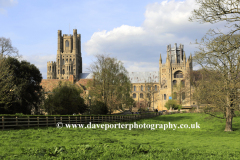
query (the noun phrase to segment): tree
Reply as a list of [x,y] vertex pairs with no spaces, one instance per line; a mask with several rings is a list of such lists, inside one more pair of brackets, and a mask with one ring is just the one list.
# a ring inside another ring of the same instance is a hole
[[65,115],[67,114],[80,113],[78,112],[83,113],[86,111],[87,107],[84,102],[84,99],[80,97],[80,95],[82,92],[82,90],[77,86],[68,82],[63,83],[60,81],[57,87],[53,89],[52,93],[48,93],[47,96],[47,97],[44,103],[44,108],[47,110],[48,114],[63,114]]
[[133,101],[131,100],[130,93],[131,84],[129,79],[127,70],[124,67],[121,61],[118,61],[117,59],[102,55],[98,55],[96,56],[97,60],[90,66],[89,70],[93,73],[94,79],[93,81],[89,81],[88,86],[89,90],[89,94],[93,97],[93,100],[104,102],[107,106],[110,113],[112,113],[115,109],[119,109],[124,103],[127,106],[132,104]]
[[22,57],[18,54],[18,50],[12,46],[11,41],[10,39],[7,39],[3,37],[0,37],[0,110],[3,114],[7,108],[7,107],[11,101],[13,94],[14,85],[13,80],[13,72],[14,71],[10,70],[10,63],[9,65],[6,61],[6,58],[10,56],[19,58]]
[[9,66],[9,68],[11,71],[8,76],[12,77],[11,85],[13,85],[13,89],[10,90],[13,92],[11,95],[11,100],[9,101],[7,106],[5,106],[5,112],[10,113],[16,113],[31,114],[31,110],[33,106],[35,108],[37,109],[42,100],[43,95],[42,94],[42,88],[40,84],[42,80],[42,76],[38,68],[34,65],[26,61],[21,61],[21,63],[18,59],[10,57],[6,57],[6,62]]
[[21,58],[21,55],[19,55],[18,50],[14,47],[12,46],[10,38],[6,39],[8,38],[0,37],[0,46],[1,50],[0,50],[1,52],[0,53],[2,57],[8,57]]
[[203,76],[208,78],[200,82],[200,86],[203,87],[199,90],[202,95],[202,98],[209,101],[216,108],[217,108],[225,114],[226,122],[225,131],[232,131],[232,120],[234,116],[234,111],[239,110],[239,104],[240,100],[239,98],[240,94],[239,90],[240,86],[240,80],[239,76],[240,70],[240,61],[239,48],[229,50],[229,48],[233,48],[238,44],[240,39],[240,35],[232,35],[229,39],[229,36],[225,35],[214,38],[203,44],[204,47],[199,47],[200,51],[196,52],[194,59],[198,64],[200,64],[203,70]]
[[145,81],[144,86],[144,88],[142,92],[143,92],[143,96],[145,105],[143,106],[147,106],[149,109],[152,105],[152,109],[155,110],[154,106],[154,102],[157,102],[159,100],[159,96],[155,94],[159,92],[156,83],[155,84],[151,78],[150,76],[148,80],[149,81]]
[[0,111],[3,112],[6,108],[5,109],[3,108],[8,106],[11,101],[13,94],[14,83],[13,82],[13,76],[10,75],[13,75],[13,71],[11,70],[10,69],[10,65],[6,62],[6,58],[3,58],[1,55],[0,57]]
[[169,110],[172,106],[173,109],[179,109],[182,107],[176,102],[178,101],[174,100],[171,99],[169,100],[165,103],[165,107]]
[[[238,89],[239,79],[239,50],[240,44],[238,39],[239,35],[235,34],[240,30],[240,25],[236,24],[231,25],[234,27],[228,34],[221,33],[220,30],[218,33],[213,30],[209,30],[208,34],[213,37],[217,35],[218,36],[210,40],[205,36],[202,40],[199,48],[201,51],[195,57],[197,63],[201,65],[206,72],[209,71],[215,73],[219,73],[220,76],[215,74],[211,76],[211,80],[207,81],[206,82],[214,87],[214,92],[219,95],[213,102],[217,100],[223,91],[226,97],[224,98],[222,106],[221,104],[222,109],[225,113],[226,122],[225,131],[232,131],[232,120],[234,115],[234,111],[238,108],[237,106],[239,93],[237,89]],[[240,21],[239,16],[240,11],[238,10],[239,2],[238,0],[229,1],[219,0],[212,1],[198,0],[197,1],[200,5],[199,9],[193,11],[193,16],[188,19],[191,21],[198,20],[202,23],[216,23],[222,21],[227,21],[229,24],[233,22]],[[216,83],[212,83],[216,77],[220,77],[222,79],[215,81],[223,86],[215,86]],[[206,52],[201,46],[202,45],[207,48]],[[230,28],[231,26],[224,26]],[[207,39],[208,42],[204,43]]]

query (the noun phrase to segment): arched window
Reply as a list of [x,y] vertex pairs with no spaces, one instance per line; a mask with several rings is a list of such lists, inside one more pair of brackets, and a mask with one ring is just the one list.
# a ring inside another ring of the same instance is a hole
[[63,66],[65,63],[64,62],[64,58],[63,61]]
[[176,71],[174,74],[174,78],[183,78],[183,76],[182,71]]
[[134,86],[134,91],[136,91],[136,86]]
[[185,92],[182,92],[182,100],[185,100]]
[[176,86],[177,85],[177,81],[175,80],[173,80],[173,86]]
[[141,91],[143,91],[143,86],[141,84]]
[[68,46],[69,48],[69,41],[67,39],[65,43],[67,48]]
[[150,86],[148,86],[148,91],[150,91]]
[[50,65],[50,70],[48,71],[51,71],[51,67]]
[[140,93],[140,98],[143,98],[143,93]]
[[177,99],[177,93],[175,91],[173,94],[173,99]]
[[63,70],[63,74],[65,74],[64,68]]
[[58,60],[58,66],[59,64],[59,58]]
[[166,100],[166,94],[164,94],[164,100]]
[[155,91],[157,91],[157,85],[155,85]]
[[185,81],[183,80],[181,80],[181,83],[182,87],[185,87]]
[[66,59],[66,64],[68,61],[68,59]]
[[133,97],[134,98],[136,98],[136,94],[134,92]]

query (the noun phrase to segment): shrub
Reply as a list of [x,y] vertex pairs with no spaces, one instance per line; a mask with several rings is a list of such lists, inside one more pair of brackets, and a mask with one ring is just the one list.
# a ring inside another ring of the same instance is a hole
[[95,101],[93,104],[93,105],[90,106],[90,110],[91,114],[99,114],[104,115],[108,113],[108,109],[107,105],[103,102],[99,101]]
[[169,110],[172,105],[172,109],[178,109],[180,105],[179,106],[175,100],[168,100],[165,105],[165,107]]

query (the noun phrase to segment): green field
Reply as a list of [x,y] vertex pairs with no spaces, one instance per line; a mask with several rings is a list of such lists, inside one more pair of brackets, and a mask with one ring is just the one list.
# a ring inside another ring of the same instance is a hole
[[151,129],[110,129],[106,130],[99,128],[100,129],[61,128],[61,129],[54,127],[35,129],[16,130],[6,131],[0,131],[0,159],[72,159],[101,159],[105,160],[110,159],[192,159],[240,159],[240,117],[234,117],[233,122],[233,126],[234,132],[224,132],[225,124],[225,120],[214,118],[202,113],[178,113],[180,114],[164,115],[149,119],[135,121],[139,124],[168,124],[169,122],[173,124],[188,124],[189,126],[196,123],[200,124],[200,128],[196,129],[178,128],[176,130],[170,129],[165,130],[161,129],[149,130]]

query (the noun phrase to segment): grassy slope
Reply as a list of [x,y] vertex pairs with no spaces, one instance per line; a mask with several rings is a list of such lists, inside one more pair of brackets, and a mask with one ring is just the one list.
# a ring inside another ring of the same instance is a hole
[[173,124],[190,124],[198,122],[200,125],[200,129],[166,129],[168,130],[158,129],[153,130],[147,129],[133,129],[130,131],[127,129],[108,129],[107,131],[103,129],[68,129],[64,128],[60,129],[56,128],[34,129],[4,131],[0,131],[0,158],[7,159],[65,159],[96,159],[150,159],[240,159],[240,117],[234,117],[233,122],[233,126],[234,132],[224,132],[225,124],[225,120],[210,117],[209,115],[199,114],[184,113],[182,114],[166,115],[139,121],[136,123],[143,124],[167,124],[170,122]]

